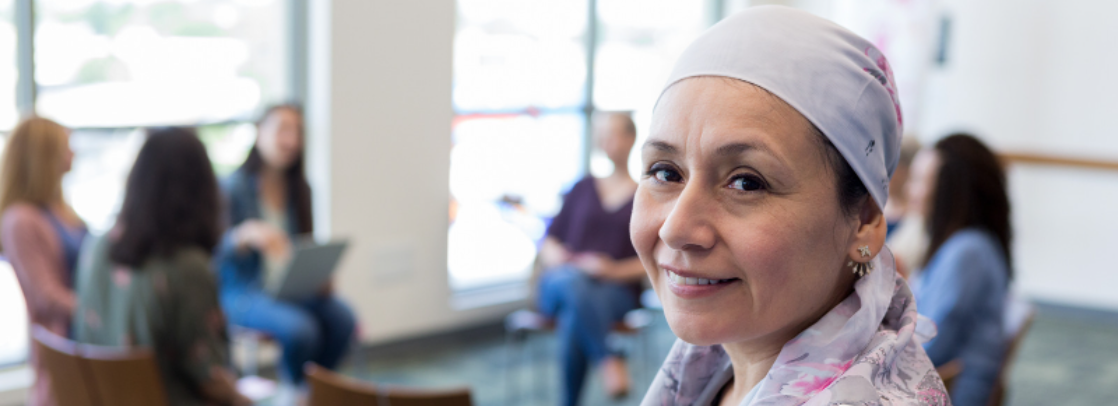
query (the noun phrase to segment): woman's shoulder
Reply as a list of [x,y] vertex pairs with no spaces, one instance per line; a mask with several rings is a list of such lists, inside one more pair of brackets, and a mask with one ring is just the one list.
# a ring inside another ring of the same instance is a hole
[[956,232],[944,242],[940,249],[942,251],[953,256],[968,257],[972,257],[979,255],[995,254],[1000,252],[1000,244],[992,234],[985,230],[978,228],[967,228]]
[[41,208],[32,204],[24,202],[17,202],[12,204],[0,214],[0,224],[5,229],[13,227],[49,227],[47,220]]
[[201,279],[206,280],[210,280],[214,278],[212,270],[211,256],[200,248],[192,246],[178,249],[170,259],[169,264],[177,274],[184,279],[193,280]]

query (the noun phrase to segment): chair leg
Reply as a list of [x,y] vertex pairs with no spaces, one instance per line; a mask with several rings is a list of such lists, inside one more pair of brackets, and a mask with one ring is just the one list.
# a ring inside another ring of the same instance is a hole
[[248,337],[248,338],[245,344],[247,353],[245,369],[245,376],[258,376],[259,352],[259,340],[255,337]]

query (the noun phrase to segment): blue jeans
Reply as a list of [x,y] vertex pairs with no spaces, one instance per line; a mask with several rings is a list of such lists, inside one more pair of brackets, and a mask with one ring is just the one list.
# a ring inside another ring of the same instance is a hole
[[251,290],[223,295],[222,303],[228,318],[235,325],[265,332],[281,344],[283,353],[282,358],[281,376],[296,385],[302,384],[304,379],[303,368],[305,363],[312,361],[328,369],[336,368],[351,343],[356,324],[354,314],[348,306],[332,295],[317,297],[298,303],[279,301],[260,291]]
[[556,320],[559,360],[564,380],[563,405],[576,405],[590,365],[596,365],[612,353],[606,344],[606,337],[615,323],[621,320],[627,312],[637,307],[638,298],[631,286],[615,282],[596,279],[573,267],[564,266],[544,272],[540,280],[538,308],[541,313]]

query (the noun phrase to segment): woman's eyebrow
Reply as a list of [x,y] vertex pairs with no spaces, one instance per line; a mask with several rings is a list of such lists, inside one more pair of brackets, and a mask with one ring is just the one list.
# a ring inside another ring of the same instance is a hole
[[642,150],[651,148],[662,152],[670,154],[674,154],[678,152],[678,148],[666,142],[662,141],[649,140],[642,146]]
[[719,147],[715,150],[715,156],[723,157],[727,157],[739,155],[747,151],[755,150],[771,154],[771,152],[764,144],[742,143],[729,143],[731,144],[726,144]]

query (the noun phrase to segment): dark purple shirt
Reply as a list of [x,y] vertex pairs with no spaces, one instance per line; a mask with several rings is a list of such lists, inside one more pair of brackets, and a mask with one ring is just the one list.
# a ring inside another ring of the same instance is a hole
[[566,196],[559,214],[554,218],[548,230],[548,234],[563,243],[567,249],[574,253],[589,252],[598,252],[607,254],[617,261],[637,256],[628,232],[633,206],[632,199],[615,211],[607,211],[602,205],[593,177],[587,176],[575,184]]

